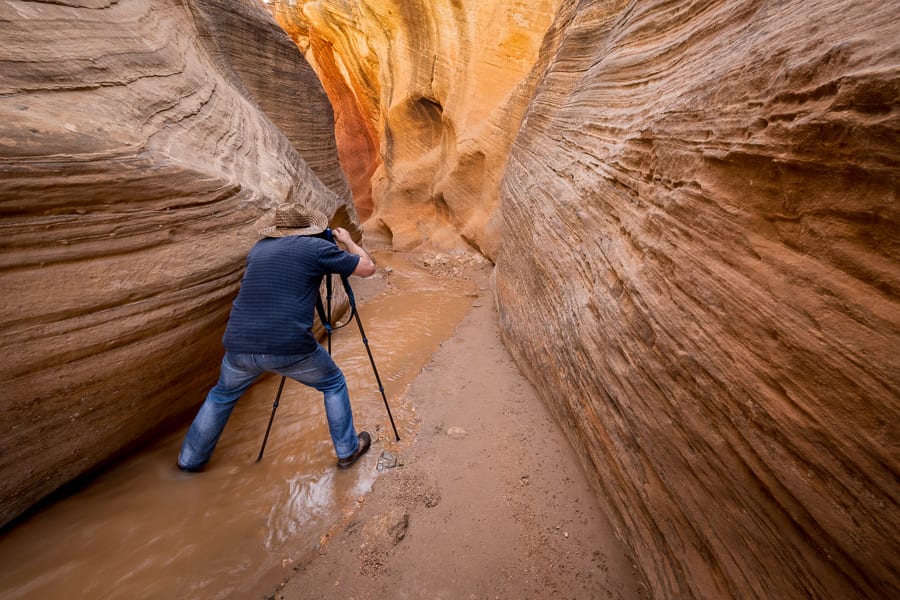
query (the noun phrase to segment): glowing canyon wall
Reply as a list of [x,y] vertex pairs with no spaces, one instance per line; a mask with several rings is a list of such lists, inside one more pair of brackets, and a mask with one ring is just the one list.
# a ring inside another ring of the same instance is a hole
[[497,262],[496,286],[505,342],[570,434],[619,532],[638,560],[657,598],[900,598],[900,300],[900,209],[897,198],[900,169],[900,2],[725,1],[570,1],[563,4],[542,49],[535,94],[510,155],[501,190],[502,248]]
[[515,0],[381,0],[367,3],[344,0],[265,0],[277,20],[305,52],[319,74],[335,108],[338,145],[361,217],[370,217],[365,227],[370,238],[385,237],[399,250],[424,245],[447,247],[467,243],[494,257],[500,240],[492,218],[498,205],[499,184],[505,161],[531,93],[523,87],[560,0],[519,1]]
[[21,2],[14,0],[0,4],[3,31],[0,60],[0,205],[2,229],[0,335],[3,394],[0,409],[0,524],[6,523],[48,493],[127,448],[160,425],[199,404],[216,377],[225,320],[259,221],[265,221],[278,201],[295,201],[320,208],[360,235],[346,180],[338,165],[330,103],[309,64],[267,12],[254,2],[193,0],[187,3],[163,0]]

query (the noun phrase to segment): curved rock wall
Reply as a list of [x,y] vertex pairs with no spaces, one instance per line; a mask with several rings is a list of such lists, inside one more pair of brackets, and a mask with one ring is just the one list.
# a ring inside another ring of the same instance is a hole
[[502,244],[495,280],[505,340],[576,443],[617,526],[659,598],[883,598],[900,596],[900,450],[900,300],[900,211],[897,200],[900,165],[900,41],[897,2],[726,1],[702,2],[572,0],[564,3],[546,41],[538,86],[509,159],[501,190]]
[[542,0],[525,3],[515,0],[455,0],[355,2],[347,0],[266,0],[275,17],[311,59],[336,108],[338,144],[361,216],[372,215],[366,226],[369,231],[386,235],[397,249],[410,248],[426,242],[441,248],[461,244],[460,238],[494,257],[499,239],[489,220],[497,208],[499,182],[507,154],[530,95],[522,86],[560,0]]
[[[194,0],[190,5],[200,36],[223,77],[243,94],[254,102],[289,141],[319,179],[343,200],[352,199],[348,181],[336,158],[335,124],[330,103],[316,74],[307,61],[299,57],[296,45],[273,20],[262,15],[259,4],[251,0],[232,0],[224,11],[222,4],[213,0]],[[355,228],[354,222],[348,221],[345,227]]]
[[340,174],[328,100],[290,41],[252,0],[13,1],[0,5],[5,40],[0,52],[0,262],[3,399],[0,404],[0,523],[5,523],[54,488],[111,457],[175,415],[191,410],[216,375],[222,328],[259,220],[282,199],[315,205],[355,229],[351,187],[361,212],[399,247],[468,242],[498,260],[496,286],[505,340],[569,432],[618,528],[659,598],[898,596],[898,421],[900,417],[900,304],[898,300],[898,90],[900,81],[896,2],[584,0],[532,2],[280,2],[268,7],[313,60],[333,100],[346,179]]
[[0,285],[5,297],[0,309],[0,378],[3,382],[0,422],[0,526],[51,491],[109,459],[159,425],[197,405],[216,377],[224,325],[257,224],[278,202],[288,200],[316,206],[359,232],[348,189],[337,162],[328,100],[301,54],[265,11],[253,2],[197,0],[186,4],[167,0],[12,2],[0,4],[4,43],[0,49],[0,247]]

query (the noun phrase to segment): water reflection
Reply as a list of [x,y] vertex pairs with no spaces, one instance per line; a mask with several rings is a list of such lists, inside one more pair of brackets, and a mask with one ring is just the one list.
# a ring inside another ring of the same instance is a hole
[[[91,481],[85,488],[38,513],[0,539],[0,598],[106,598],[241,597],[266,593],[303,553],[313,550],[327,530],[341,520],[372,487],[378,474],[375,468],[381,449],[397,449],[367,354],[354,322],[334,334],[332,352],[348,379],[357,428],[380,432],[369,454],[347,471],[337,470],[320,394],[292,381],[287,381],[262,462],[256,461],[280,377],[266,377],[255,385],[238,403],[206,472],[192,476],[174,469],[174,460],[187,427],[159,440]],[[405,389],[443,339],[448,337],[469,306],[468,286],[435,279],[406,265],[400,257],[380,257],[380,264],[393,266],[388,287],[361,307],[364,326],[398,428],[405,443],[415,432],[414,409],[402,399]]]

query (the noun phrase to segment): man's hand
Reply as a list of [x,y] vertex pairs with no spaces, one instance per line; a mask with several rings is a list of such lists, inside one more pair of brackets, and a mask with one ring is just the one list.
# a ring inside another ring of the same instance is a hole
[[346,229],[338,227],[332,230],[333,237],[345,247],[349,247],[350,244],[353,243],[352,239],[349,233]]
[[362,277],[368,277],[374,274],[376,270],[375,264],[370,255],[353,241],[348,231],[339,227],[332,230],[333,237],[349,252],[360,257],[360,261],[352,274]]

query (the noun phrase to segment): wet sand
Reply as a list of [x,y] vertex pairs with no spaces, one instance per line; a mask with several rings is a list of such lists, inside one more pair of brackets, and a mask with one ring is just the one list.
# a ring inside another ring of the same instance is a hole
[[[395,442],[361,338],[353,323],[334,334],[334,354],[348,378],[357,427],[377,433],[372,450],[349,471],[337,471],[320,400],[314,391],[288,381],[262,462],[255,461],[280,378],[261,379],[239,402],[207,471],[192,476],[175,470],[174,460],[187,424],[87,482],[77,492],[46,507],[0,538],[0,598],[332,598],[336,599],[453,598],[639,598],[637,574],[596,503],[569,445],[526,379],[516,370],[498,337],[497,318],[489,288],[489,266],[469,256],[418,256],[381,252],[377,277],[353,281],[367,334],[402,440]],[[385,449],[398,459],[400,466],[378,471],[379,458]]]
[[[318,548],[293,566],[293,574],[272,590],[271,599],[445,599],[600,598],[632,599],[646,596],[636,568],[628,558],[596,502],[570,445],[532,388],[515,366],[499,339],[496,313],[488,286],[489,271],[486,267],[468,272],[480,290],[466,317],[409,387],[405,399],[417,408],[418,437],[397,455],[399,466],[381,472],[370,495],[357,499],[358,508],[324,536]],[[370,452],[378,456],[384,448],[377,442]]]
[[[356,469],[337,471],[320,393],[289,380],[285,386],[262,461],[256,461],[280,378],[272,375],[257,382],[238,402],[206,471],[188,475],[175,469],[175,458],[189,422],[97,475],[68,496],[47,505],[0,537],[0,599],[57,598],[81,599],[262,598],[298,559],[317,547],[321,537],[368,493],[377,475],[375,454],[364,457]],[[352,278],[366,333],[403,442],[385,436],[378,446],[400,449],[416,437],[415,407],[404,399],[405,389],[470,307],[471,282],[435,277],[409,264],[403,256],[387,253],[379,258],[380,275],[366,280]],[[355,321],[334,333],[333,354],[347,377],[357,428],[375,431],[390,427],[372,369]]]

